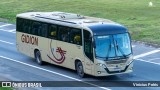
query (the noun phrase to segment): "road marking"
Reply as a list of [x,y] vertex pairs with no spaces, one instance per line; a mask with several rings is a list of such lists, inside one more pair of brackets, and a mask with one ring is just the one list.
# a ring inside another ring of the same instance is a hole
[[16,29],[8,30],[0,29],[0,31],[3,31],[12,33],[16,33],[17,32],[12,31]]
[[16,30],[17,29],[14,29],[10,30],[7,31],[11,32],[15,32]]
[[160,65],[160,63],[152,62],[146,60],[140,59],[136,59],[136,60],[144,62],[150,63],[158,65]]
[[12,25],[13,24],[7,24],[3,25],[0,25],[0,27],[4,27]]
[[136,47],[136,45],[132,45],[132,48]]
[[148,61],[160,60],[160,58],[152,58],[154,59],[149,59]]
[[11,61],[15,62],[28,66],[38,69],[48,72],[59,75],[60,76],[62,76],[73,80],[83,82],[83,83],[91,85],[105,90],[111,90],[111,89],[104,87],[99,86],[95,84],[89,83],[76,78],[69,76],[56,72],[49,70],[39,67],[25,63],[14,59],[9,58],[4,56],[0,56],[0,58],[6,59]]
[[13,45],[15,44],[13,43],[1,40],[0,41],[1,42]]
[[152,51],[138,55],[134,56],[133,60],[134,59],[137,59],[142,57],[147,56],[151,54],[153,54],[159,52],[160,52],[160,50],[154,50]]

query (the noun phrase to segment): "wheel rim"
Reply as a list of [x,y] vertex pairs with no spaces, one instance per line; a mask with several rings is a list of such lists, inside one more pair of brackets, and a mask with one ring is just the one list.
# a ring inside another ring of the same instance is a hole
[[82,65],[78,65],[77,69],[78,68],[77,72],[78,70],[78,75],[82,77],[84,73],[83,70],[83,66]]
[[36,59],[38,63],[41,63],[40,57],[41,59],[39,52],[37,52],[36,55]]

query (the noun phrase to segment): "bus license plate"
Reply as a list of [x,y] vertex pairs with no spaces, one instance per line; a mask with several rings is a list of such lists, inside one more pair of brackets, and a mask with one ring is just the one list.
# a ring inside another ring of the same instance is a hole
[[114,70],[116,71],[120,71],[122,69],[118,67],[115,67]]

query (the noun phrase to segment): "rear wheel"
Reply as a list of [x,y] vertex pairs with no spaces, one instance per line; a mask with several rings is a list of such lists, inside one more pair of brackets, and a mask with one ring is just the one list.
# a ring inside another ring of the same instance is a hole
[[41,58],[41,54],[40,51],[35,51],[35,59],[38,64],[41,65],[43,64],[43,62]]
[[79,61],[76,63],[76,69],[78,76],[81,76],[79,77],[83,78],[85,74],[84,72],[82,63]]

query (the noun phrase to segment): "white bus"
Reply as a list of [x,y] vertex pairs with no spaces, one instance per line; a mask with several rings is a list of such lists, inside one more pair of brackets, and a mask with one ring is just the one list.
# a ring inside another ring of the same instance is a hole
[[85,74],[96,76],[104,76],[128,73],[132,72],[133,63],[133,59],[131,43],[130,35],[127,29],[123,26],[110,20],[91,17],[83,16],[77,14],[61,12],[28,12],[26,13],[22,13],[17,15],[16,20],[16,40],[17,50],[22,53],[30,57],[35,58],[36,62],[41,65],[44,62],[46,62],[57,65],[72,69],[77,71],[77,73],[80,77],[84,77]]

